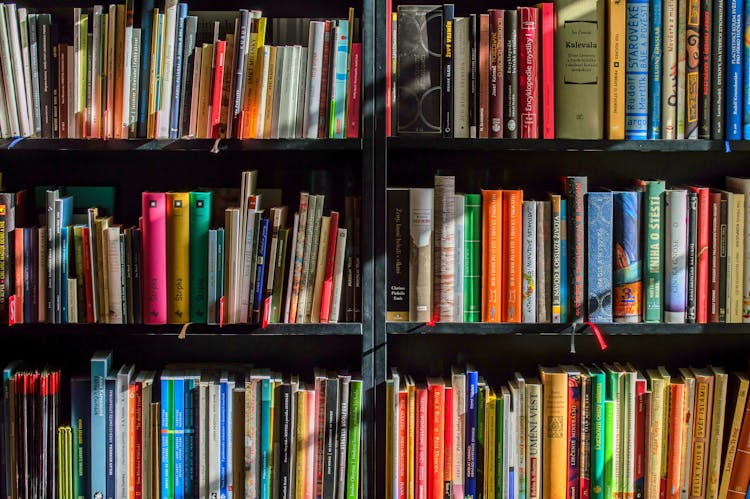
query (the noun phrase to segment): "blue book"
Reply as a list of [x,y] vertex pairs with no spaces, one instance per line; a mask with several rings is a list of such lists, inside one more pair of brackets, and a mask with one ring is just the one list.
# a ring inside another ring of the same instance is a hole
[[160,378],[161,383],[160,428],[160,446],[161,450],[160,455],[160,490],[162,499],[171,499],[173,496],[173,489],[170,483],[170,470],[170,460],[171,456],[170,447],[170,436],[171,430],[169,422],[172,409],[171,405],[172,377],[164,371]]
[[219,499],[227,499],[228,495],[228,478],[227,473],[228,461],[228,416],[228,398],[230,395],[228,392],[228,381],[225,373],[223,373],[220,380],[220,438],[219,469],[219,488],[220,490]]
[[478,372],[475,370],[467,369],[466,374],[466,402],[467,406],[466,413],[466,451],[467,453],[465,467],[465,499],[477,499],[476,458],[477,443],[478,389]]
[[648,139],[661,139],[661,119],[662,55],[662,45],[663,41],[662,24],[662,1],[650,1],[650,13],[649,20],[650,24],[649,53],[649,79],[648,98],[649,102],[648,109]]
[[185,485],[184,474],[184,458],[185,454],[184,441],[185,394],[185,386],[184,377],[178,374],[174,378],[172,388],[172,397],[174,417],[174,459],[173,463],[174,485],[174,499],[184,499],[184,489]]
[[618,322],[640,322],[643,316],[641,305],[643,301],[642,286],[642,252],[641,193],[637,191],[614,192],[613,237],[613,245],[615,257],[613,263],[613,276],[612,303],[614,320]]
[[91,493],[90,498],[104,498],[107,490],[106,477],[107,450],[106,445],[107,432],[106,417],[106,378],[109,373],[112,355],[112,351],[97,351],[90,360],[91,378],[91,415],[90,422],[91,426],[90,439],[91,446],[90,453],[90,467]]
[[344,138],[346,134],[346,119],[345,112],[346,104],[348,49],[349,39],[348,41],[349,25],[348,20],[339,20],[335,29],[336,39],[334,66],[334,74],[330,106],[330,114],[331,120],[329,130],[329,138]]
[[153,23],[153,18],[154,0],[142,0],[141,7],[141,53],[139,83],[138,122],[138,126],[137,137],[147,137],[148,115],[148,102],[150,71],[150,65]]
[[66,196],[55,200],[55,225],[54,229],[55,249],[55,258],[53,264],[55,272],[54,309],[54,323],[62,323],[62,290],[67,288],[67,281],[62,282],[62,229],[72,224],[72,218],[74,203],[72,196]]
[[561,247],[561,275],[560,292],[561,308],[560,319],[561,323],[567,323],[569,305],[568,300],[567,258],[567,240],[566,236],[567,228],[567,204],[566,200],[561,200],[560,205],[561,240],[560,249]]
[[63,226],[61,230],[61,323],[69,323],[68,314],[68,286],[67,286],[69,274],[69,247],[68,242],[69,230],[69,226]]
[[265,275],[267,264],[266,259],[267,243],[269,224],[269,219],[262,219],[259,231],[258,248],[258,261],[256,275],[255,290],[254,315],[257,323],[262,322],[264,306]]
[[195,406],[195,387],[196,383],[200,378],[199,374],[194,376],[185,376],[185,381],[184,398],[185,402],[184,425],[184,446],[185,450],[184,465],[184,497],[190,498],[195,496],[194,488],[196,477],[194,456],[195,448],[195,420],[194,416]]
[[180,100],[183,73],[182,69],[185,25],[185,20],[188,14],[188,7],[186,3],[179,3],[177,7],[177,16],[176,25],[177,31],[175,41],[174,67],[172,99],[172,104],[170,108],[170,116],[169,139],[178,139]]
[[[741,88],[739,93],[742,97],[743,106],[742,109],[742,139],[750,139],[750,41],[745,38],[750,32],[750,0],[745,0],[744,7],[744,24],[741,37],[743,50],[743,57],[742,62],[743,66],[742,71],[743,76]],[[729,31],[730,40],[734,32]]]
[[588,320],[592,322],[601,322],[608,323],[613,321],[612,308],[612,255],[613,233],[612,229],[613,211],[613,192],[588,192],[587,197],[587,215],[588,219],[587,228],[588,257],[587,274],[588,304]]
[[649,102],[648,97],[649,75],[649,0],[628,0],[626,7],[627,11],[626,24],[627,55],[626,59],[625,126],[625,138],[629,140],[647,140]]
[[743,65],[744,4],[742,0],[728,0],[727,19],[727,56],[726,65],[727,69],[726,98],[726,130],[725,139],[730,140],[742,140],[742,117]]
[[91,379],[87,377],[73,377],[71,381],[71,425],[73,444],[73,458],[76,465],[73,470],[72,482],[73,486],[73,498],[85,497],[90,487],[88,468],[85,463],[89,462],[90,425],[91,409]]
[[260,453],[261,457],[260,462],[260,499],[271,499],[270,492],[270,482],[271,478],[270,473],[271,431],[271,407],[272,387],[270,379],[266,378],[261,380],[261,393],[260,414],[261,428]]
[[115,499],[116,495],[116,473],[117,469],[116,454],[116,429],[117,393],[116,389],[117,379],[116,375],[113,374],[106,377],[106,445],[106,499]]

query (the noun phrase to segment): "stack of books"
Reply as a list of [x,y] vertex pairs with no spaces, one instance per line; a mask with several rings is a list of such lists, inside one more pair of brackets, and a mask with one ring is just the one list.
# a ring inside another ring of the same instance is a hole
[[727,177],[725,190],[692,185],[667,188],[664,180],[637,180],[629,190],[588,192],[587,177],[566,177],[562,194],[551,193],[542,201],[524,199],[524,190],[489,189],[477,194],[456,194],[454,176],[435,176],[434,188],[390,188],[387,194],[389,229],[387,237],[388,257],[387,320],[421,322],[514,322],[541,323],[598,322],[740,323],[750,321],[750,245],[745,244],[750,231],[750,178]]
[[[125,227],[115,223],[112,215],[114,188],[76,188],[41,190],[37,196],[46,196],[45,212],[38,221],[29,212],[29,191],[0,194],[0,307],[3,318],[11,324],[44,322],[57,323],[159,324],[314,323],[356,322],[361,318],[359,272],[359,247],[354,236],[359,233],[359,197],[346,197],[344,214],[334,210],[324,212],[325,196],[301,192],[299,211],[289,218],[287,207],[282,205],[280,190],[257,190],[257,171],[243,172],[242,188],[227,201],[227,190],[182,192],[143,192],[142,213],[138,226]],[[212,223],[223,221],[225,226],[213,229]],[[97,197],[101,190],[109,196]]]
[[90,375],[71,378],[69,396],[58,371],[32,371],[15,362],[3,370],[2,408],[6,424],[1,427],[0,492],[5,497],[193,497],[293,497],[360,498],[362,381],[357,375],[316,370],[311,383],[271,371],[239,365],[169,365],[159,374],[150,370],[136,373],[133,365],[113,366],[111,352],[99,351],[91,358]]
[[91,8],[74,8],[72,25],[65,17],[19,8],[14,4],[0,4],[0,137],[7,137],[153,139],[204,138],[358,138],[361,103],[362,46],[359,40],[359,21],[350,8],[347,20],[274,19],[270,22],[261,11],[242,9],[237,12],[188,12],[188,3],[166,0],[163,8],[154,7],[154,0],[143,0],[136,5],[130,0],[124,4],[96,5]]
[[538,375],[528,378],[517,372],[507,383],[493,385],[482,378],[474,368],[454,369],[449,378],[415,378],[394,372],[386,382],[386,499],[417,497],[554,498],[591,498],[632,497],[659,498],[699,497],[744,498],[750,481],[750,407],[748,403],[748,377],[743,373],[729,374],[720,367],[668,369],[662,367],[640,371],[629,364],[615,364],[600,367],[567,365],[556,367],[540,367]]
[[555,139],[690,139],[737,140],[750,138],[750,102],[746,97],[750,84],[748,51],[743,49],[743,36],[750,24],[743,12],[743,3],[732,0],[697,1],[678,0],[559,0],[458,16],[453,4],[431,5],[401,5],[387,17],[386,120],[390,136],[426,135],[448,137]]

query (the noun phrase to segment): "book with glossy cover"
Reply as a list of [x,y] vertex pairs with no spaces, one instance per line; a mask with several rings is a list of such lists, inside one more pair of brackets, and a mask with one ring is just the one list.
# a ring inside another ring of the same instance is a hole
[[651,27],[649,22],[650,0],[631,0],[627,2],[626,43],[625,105],[625,138],[631,140],[647,140],[649,101],[648,97],[649,77],[649,39],[651,32]]
[[678,55],[677,50],[678,0],[665,0],[663,7],[662,47],[662,68],[661,79],[662,83],[661,114],[661,139],[677,139],[677,75]]
[[744,41],[744,2],[740,0],[727,0],[727,8],[726,17],[727,21],[726,32],[726,73],[725,118],[726,122],[725,139],[730,140],[739,140],[743,138],[743,66],[745,46]]
[[185,323],[190,321],[189,305],[190,293],[189,283],[190,277],[190,193],[186,192],[181,193],[171,192],[167,194],[167,207],[166,211],[167,221],[167,321],[171,323]]
[[144,284],[143,303],[143,324],[163,324],[167,322],[167,290],[166,253],[166,193],[158,193],[144,192],[142,196],[143,240],[143,280]]
[[465,229],[465,245],[464,256],[465,260],[464,277],[464,322],[478,322],[482,320],[482,281],[483,277],[482,268],[482,244],[483,240],[482,233],[482,196],[478,194],[466,194],[465,199],[464,225]]
[[587,225],[588,235],[588,263],[587,267],[588,313],[588,320],[596,323],[601,322],[612,322],[613,318],[612,306],[613,272],[613,227],[612,223],[614,204],[612,192],[589,192],[587,197],[588,221]]
[[613,299],[613,317],[616,322],[640,322],[642,318],[642,250],[641,218],[641,193],[637,191],[614,192],[614,212],[613,235],[614,246]]
[[212,192],[190,192],[190,222],[189,226],[190,242],[189,248],[190,256],[190,322],[206,323],[207,319],[208,287],[208,233],[210,225],[210,220],[212,201]]
[[504,86],[503,94],[503,138],[516,138],[520,137],[519,126],[519,72],[518,61],[519,51],[518,40],[519,27],[517,10],[508,9],[503,12],[504,55],[505,59],[502,82]]
[[687,191],[678,189],[676,190],[667,190],[665,197],[665,272],[664,280],[665,284],[664,307],[664,322],[670,322],[685,323],[687,303],[686,298],[687,285],[686,281],[687,223]]
[[523,220],[522,216],[523,200],[523,190],[503,190],[503,200],[502,216],[503,225],[502,249],[503,259],[501,271],[501,280],[502,300],[504,305],[502,317],[504,322],[521,322],[522,316],[522,296],[523,262],[522,254],[523,246]]
[[410,192],[410,245],[409,276],[409,312],[410,320],[421,322],[428,322],[432,319],[433,279],[432,271],[433,261],[433,189],[420,189],[412,188]]
[[520,133],[519,138],[536,139],[540,137],[539,74],[540,10],[535,7],[518,7],[518,92],[518,112]]

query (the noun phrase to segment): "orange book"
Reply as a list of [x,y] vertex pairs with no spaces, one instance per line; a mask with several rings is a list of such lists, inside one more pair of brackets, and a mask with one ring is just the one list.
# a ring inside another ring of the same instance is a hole
[[130,431],[128,433],[128,469],[133,470],[127,475],[128,481],[128,499],[135,499],[135,485],[136,479],[135,475],[136,465],[136,392],[136,383],[131,383],[128,388],[129,399],[128,410],[128,418]]
[[432,499],[443,499],[444,488],[443,484],[444,474],[444,444],[443,446],[445,415],[445,383],[439,378],[429,378],[428,383],[428,411],[427,415],[428,447],[428,454],[427,473],[428,477],[427,490],[427,498]]
[[543,436],[543,461],[542,465],[543,473],[543,499],[565,499],[567,490],[567,462],[568,442],[567,427],[566,423],[568,416],[568,374],[559,367],[539,367],[543,388],[543,407],[542,412],[544,416],[542,432]]
[[667,482],[667,499],[679,499],[681,490],[680,483],[680,476],[684,422],[685,385],[681,382],[673,382],[670,386],[668,445],[667,464],[668,469]]
[[745,407],[745,411],[742,424],[740,437],[737,443],[737,449],[733,468],[732,469],[728,492],[725,499],[744,499],[747,491],[750,480],[750,398],[748,398],[748,403]]
[[[694,417],[691,484],[689,496],[692,499],[704,499],[706,495],[707,475],[707,466],[708,462],[712,415],[714,377],[709,369],[692,369],[695,380],[695,390]],[[744,486],[748,485],[746,479]]]
[[126,20],[124,3],[116,6],[116,23],[115,74],[109,77],[114,78],[115,92],[114,102],[113,133],[114,138],[118,139],[125,138],[122,133],[123,129],[122,125],[124,80],[123,79],[123,70],[125,62],[125,46],[124,48]]
[[431,477],[428,468],[428,454],[430,454],[432,448],[428,441],[432,435],[429,428],[429,396],[427,387],[420,383],[415,389],[416,397],[415,448],[415,474],[414,499],[428,499],[428,486]]
[[501,272],[502,266],[502,207],[502,190],[482,190],[482,206],[483,210],[482,223],[482,322],[502,322]]
[[503,195],[503,233],[502,256],[503,260],[501,285],[502,293],[502,300],[505,306],[502,316],[503,322],[521,322],[522,314],[521,302],[522,298],[522,274],[523,270],[522,255],[522,216],[523,190],[504,190]]
[[398,494],[394,499],[406,499],[407,473],[407,446],[408,425],[407,421],[408,401],[407,389],[400,389],[398,395],[398,466],[397,470]]

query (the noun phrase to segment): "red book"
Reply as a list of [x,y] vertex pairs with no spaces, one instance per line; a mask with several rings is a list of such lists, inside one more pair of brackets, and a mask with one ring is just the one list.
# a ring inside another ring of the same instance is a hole
[[452,495],[453,458],[453,449],[454,443],[453,438],[453,399],[454,395],[452,386],[446,386],[444,400],[444,435],[443,439],[444,455],[443,484],[443,498],[450,498]]
[[489,11],[489,70],[488,74],[489,94],[489,138],[503,138],[503,117],[504,87],[503,82],[505,56],[504,43],[504,10],[493,9]]
[[318,131],[318,138],[327,138],[328,99],[329,77],[331,63],[330,58],[331,35],[332,27],[331,21],[325,21],[325,27],[324,42],[321,81],[319,116]]
[[166,268],[166,193],[143,192],[142,197],[142,239],[143,271],[142,275],[143,291],[143,324],[166,324],[167,318],[167,300],[166,285],[167,281]]
[[[347,94],[348,98],[347,108],[347,138],[359,138],[360,116],[361,90],[362,56],[362,47],[361,43],[351,43],[351,60],[350,64],[349,87]],[[389,124],[388,119],[385,123]],[[386,61],[390,61],[389,57]]]
[[709,212],[710,206],[709,189],[705,187],[699,187],[691,186],[690,189],[697,194],[698,202],[698,221],[697,234],[698,242],[696,264],[696,300],[697,304],[696,317],[696,323],[708,323],[709,297],[709,242],[711,238],[711,226]]
[[218,40],[215,45],[215,56],[213,72],[210,125],[212,132],[212,138],[219,139],[221,114],[222,89],[224,74],[225,57],[226,47],[226,41]]
[[407,453],[408,423],[407,419],[408,403],[408,395],[406,390],[399,390],[398,397],[398,454],[397,483],[398,483],[398,497],[395,499],[406,499],[407,462]]
[[416,398],[416,419],[415,431],[416,435],[415,448],[415,499],[428,499],[428,389],[420,383],[415,390]]
[[554,4],[551,2],[545,2],[537,5],[540,11],[540,37],[541,41],[540,48],[541,54],[540,59],[541,63],[539,68],[540,72],[541,98],[541,117],[542,139],[554,139],[554,125],[555,121],[554,116],[554,44],[555,22]]
[[539,139],[539,99],[538,95],[539,75],[538,57],[539,47],[539,9],[532,7],[518,7],[518,74],[519,80],[518,103],[520,127],[520,138]]
[[16,228],[13,232],[14,236],[15,266],[15,308],[15,323],[20,324],[24,322],[23,306],[24,290],[24,253],[23,228]]
[[84,286],[86,301],[86,317],[88,323],[94,323],[93,294],[93,290],[91,260],[90,231],[88,226],[82,227],[82,241],[84,268]]
[[710,270],[708,278],[708,321],[712,323],[719,322],[720,286],[720,256],[721,222],[720,218],[721,198],[721,193],[712,191],[709,195],[709,214],[708,214],[710,229],[709,264]]
[[139,498],[143,496],[142,484],[143,478],[142,474],[143,450],[142,444],[143,428],[143,417],[142,382],[138,381],[131,384],[129,389],[132,395],[130,407],[133,412],[131,423],[133,429],[130,435],[132,442],[131,447],[133,454],[133,460],[130,474],[133,485],[133,492],[135,497]]
[[330,313],[332,302],[334,273],[336,246],[338,235],[338,227],[339,213],[336,211],[331,211],[330,216],[330,225],[324,278],[322,290],[320,315],[319,317],[320,323],[328,323],[330,318]]
[[428,452],[427,468],[428,474],[427,497],[431,499],[443,499],[444,459],[443,439],[444,435],[445,409],[445,386],[442,380],[436,378],[428,379],[428,409],[427,418]]
[[636,384],[635,443],[634,463],[635,471],[635,497],[643,498],[645,493],[645,461],[646,457],[645,452],[645,440],[646,436],[645,429],[647,410],[646,396],[647,384],[645,378],[637,378]]
[[489,94],[490,34],[490,21],[488,13],[479,15],[479,31],[478,64],[479,84],[478,129],[478,134],[479,138],[489,138],[489,117],[490,113],[489,104]]

